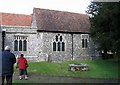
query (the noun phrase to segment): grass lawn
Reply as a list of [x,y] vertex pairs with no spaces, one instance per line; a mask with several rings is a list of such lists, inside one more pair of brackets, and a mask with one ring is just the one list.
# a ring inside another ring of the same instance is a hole
[[[49,75],[56,76],[70,76],[74,77],[89,78],[118,78],[118,61],[112,60],[114,59],[111,59],[107,60],[78,60],[72,61],[56,62],[29,62],[28,73],[31,74]],[[84,63],[89,65],[89,71],[75,71],[77,72],[68,71],[68,64],[73,64],[71,63],[77,64]],[[19,70],[14,70],[17,71]]]

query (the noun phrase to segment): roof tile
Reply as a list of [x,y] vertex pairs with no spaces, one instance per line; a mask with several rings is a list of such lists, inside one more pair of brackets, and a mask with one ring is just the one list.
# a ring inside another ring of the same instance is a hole
[[36,17],[38,31],[54,31],[69,32],[89,32],[90,23],[89,22],[89,16],[85,14],[72,13],[68,12],[60,11],[50,10],[46,9],[34,8],[35,17]]
[[7,13],[0,13],[0,25],[14,26],[31,26],[32,18],[32,16],[30,15],[17,14]]

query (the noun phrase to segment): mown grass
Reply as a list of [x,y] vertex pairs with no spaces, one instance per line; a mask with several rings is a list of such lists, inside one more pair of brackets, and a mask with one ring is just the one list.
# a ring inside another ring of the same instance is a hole
[[[112,59],[108,59],[110,60],[76,60],[72,61],[56,62],[29,62],[28,73],[31,74],[47,75],[62,76],[70,76],[74,77],[89,78],[118,78],[118,62]],[[89,65],[89,71],[75,71],[77,72],[68,71],[68,64],[72,64],[71,63],[77,64],[84,63]]]

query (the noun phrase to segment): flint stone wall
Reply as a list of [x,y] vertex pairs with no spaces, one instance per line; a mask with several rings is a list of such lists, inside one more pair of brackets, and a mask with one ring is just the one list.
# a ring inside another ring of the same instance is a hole
[[[39,32],[38,35],[38,44],[39,50],[38,54],[40,58],[41,56],[41,54],[45,54],[48,56],[45,59],[48,60],[48,57],[49,57],[51,61],[60,61],[71,60],[75,59],[75,60],[79,59],[80,60],[91,59],[91,55],[92,57],[93,53],[95,53],[94,51],[94,47],[92,46],[94,46],[90,38],[88,40],[88,48],[82,48],[82,43],[81,34],[77,34],[61,33],[51,33],[43,32],[45,33]],[[58,35],[58,34],[62,36],[63,38],[63,40],[65,44],[65,51],[53,51],[53,40],[54,40],[56,35]]]
[[[37,28],[29,27],[20,27],[6,26],[1,27],[6,29],[5,46],[10,44],[11,50],[16,56],[17,57],[22,53],[23,53],[28,60],[29,61],[33,62],[46,61],[50,61],[54,62],[59,61],[72,60],[91,59],[91,56],[96,56],[92,54],[95,54],[94,44],[93,44],[91,39],[89,37],[88,42],[88,48],[82,48],[82,43],[81,34],[76,34],[64,33],[60,33],[44,32],[37,32]],[[26,52],[19,52],[14,51],[14,36],[17,36],[15,35],[23,36],[27,36],[28,38],[27,46],[27,50]],[[63,40],[63,41],[65,44],[65,51],[53,51],[53,42],[56,36],[57,35],[58,35],[62,36]]]

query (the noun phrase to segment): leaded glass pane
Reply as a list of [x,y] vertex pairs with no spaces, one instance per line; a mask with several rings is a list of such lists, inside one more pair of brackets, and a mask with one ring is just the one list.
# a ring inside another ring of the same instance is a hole
[[27,41],[25,39],[23,42],[24,46],[23,51],[26,51],[27,49]]
[[56,51],[56,42],[53,42],[53,51]]
[[16,39],[14,42],[14,51],[18,51],[18,41]]
[[65,44],[66,43],[62,42],[62,51],[65,51]]
[[60,42],[58,42],[58,51],[60,51]]
[[84,39],[82,39],[82,48],[86,47],[84,45]]
[[60,41],[62,41],[62,36],[60,36]]
[[22,40],[20,40],[19,43],[19,51],[22,51]]
[[87,39],[85,39],[85,48],[89,47],[88,46]]
[[56,41],[58,41],[58,36],[56,36]]

